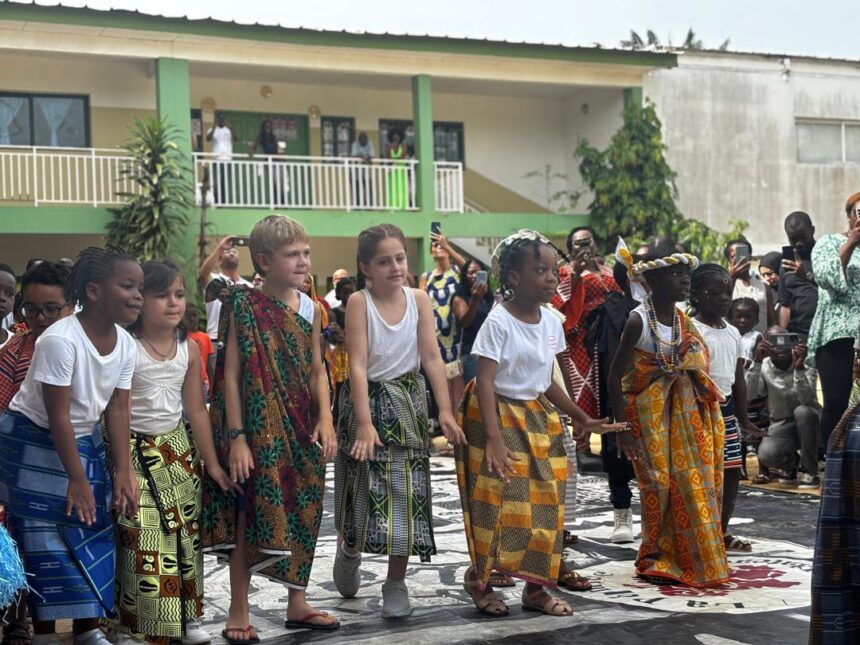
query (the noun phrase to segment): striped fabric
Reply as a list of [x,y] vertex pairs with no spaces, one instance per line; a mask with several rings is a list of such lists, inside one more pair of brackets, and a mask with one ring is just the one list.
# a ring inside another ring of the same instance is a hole
[[29,331],[15,335],[0,351],[0,412],[5,411],[14,396],[20,388],[29,368],[35,347],[35,339]]
[[724,442],[724,451],[723,463],[724,470],[742,467],[742,454],[739,427],[738,421],[735,415],[735,407],[732,397],[728,397],[725,402],[721,404],[720,409],[725,429]]

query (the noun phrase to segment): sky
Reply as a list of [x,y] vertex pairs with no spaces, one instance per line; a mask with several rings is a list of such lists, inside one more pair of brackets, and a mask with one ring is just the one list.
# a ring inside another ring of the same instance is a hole
[[[634,29],[644,36],[647,29],[654,30],[663,42],[681,43],[691,26],[707,47],[717,48],[727,37],[732,50],[842,58],[860,61],[860,0],[589,0],[393,0],[325,0],[321,1],[271,0],[64,0],[61,4],[102,9],[111,8],[136,9],[147,13],[194,18],[210,17],[244,23],[279,24],[283,26],[325,29],[495,39],[541,43],[614,47]],[[59,4],[50,0],[38,0],[38,4]]]

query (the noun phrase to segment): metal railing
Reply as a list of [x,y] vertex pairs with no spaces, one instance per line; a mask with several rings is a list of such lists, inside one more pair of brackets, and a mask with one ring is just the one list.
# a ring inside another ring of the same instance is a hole
[[211,184],[211,194],[208,200],[214,208],[223,207],[319,210],[417,210],[415,183],[416,160],[391,160],[377,159],[367,162],[359,158],[339,158],[292,156],[262,156],[234,155],[228,160],[218,159],[211,153],[194,153],[195,182],[199,183],[204,168],[208,168]]
[[121,172],[134,160],[125,151],[116,149],[72,148],[13,146],[0,146],[0,201],[24,202],[36,205],[47,204],[89,205],[94,207],[116,205],[123,203],[117,193],[138,193],[138,186]]
[[438,162],[434,162],[434,177],[436,210],[440,212],[462,213],[464,209],[463,167],[461,162]]

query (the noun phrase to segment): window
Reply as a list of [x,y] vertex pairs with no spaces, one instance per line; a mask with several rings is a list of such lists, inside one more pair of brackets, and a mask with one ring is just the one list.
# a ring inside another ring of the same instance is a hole
[[[442,161],[465,162],[464,150],[464,127],[462,122],[449,122],[433,121],[434,160]],[[388,142],[388,131],[399,131],[403,136],[404,141],[411,154],[414,150],[414,128],[411,120],[381,119],[379,123],[380,147],[380,155]]]
[[841,122],[837,121],[827,122],[809,122],[797,122],[797,160],[802,163],[831,163],[860,162],[860,123]]
[[351,117],[330,117],[322,116],[321,121],[321,149],[323,157],[349,157],[351,153],[351,145],[355,138],[355,120]]
[[0,93],[0,145],[15,145],[65,147],[88,147],[90,142],[89,121],[89,106],[88,97],[82,96],[36,94]]

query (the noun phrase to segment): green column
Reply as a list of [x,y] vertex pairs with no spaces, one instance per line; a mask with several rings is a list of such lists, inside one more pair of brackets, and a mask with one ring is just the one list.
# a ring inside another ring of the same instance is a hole
[[641,106],[643,103],[643,91],[641,86],[637,87],[624,88],[623,92],[623,98],[625,107],[632,102]]
[[[189,183],[193,183],[193,165],[191,137],[189,64],[187,60],[170,58],[158,58],[156,62],[156,100],[158,117],[165,120],[176,129],[176,145],[187,160],[186,170]],[[172,258],[183,266],[186,278],[187,285],[196,285],[197,260],[196,255],[196,235],[199,226],[197,209],[190,208],[187,214],[189,223],[186,230],[177,233],[176,239],[172,240]]]
[[434,145],[431,80],[431,76],[422,74],[412,77],[413,118],[415,142],[415,157],[418,161],[416,172],[416,200],[426,232],[422,238],[422,256],[419,263],[420,270],[424,271],[429,265],[429,224],[436,218],[434,156]]

